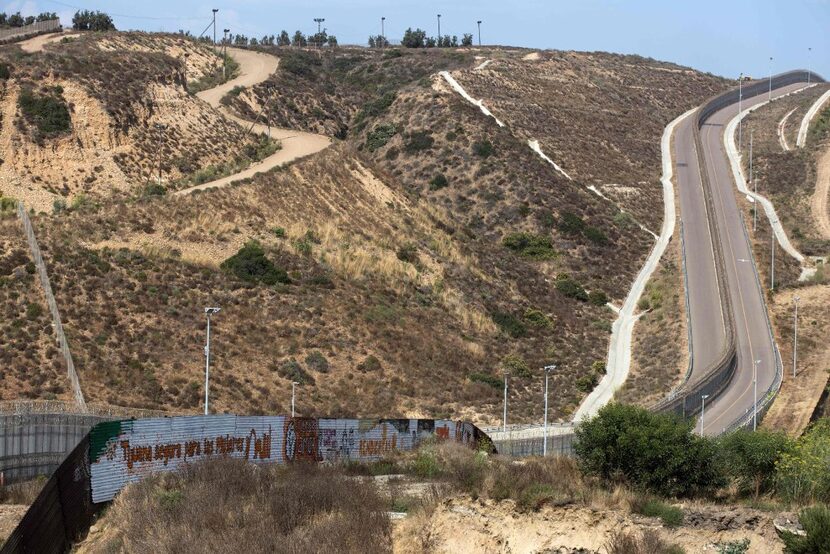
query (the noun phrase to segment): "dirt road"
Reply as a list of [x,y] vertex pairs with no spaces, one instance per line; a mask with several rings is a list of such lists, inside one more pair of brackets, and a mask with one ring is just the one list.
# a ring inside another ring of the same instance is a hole
[[826,239],[830,239],[830,213],[828,213],[828,204],[830,201],[830,146],[827,146],[824,151],[818,159],[816,188],[811,198],[811,212],[816,223],[818,231]]
[[18,43],[23,50],[28,53],[33,53],[42,51],[45,45],[59,41],[65,38],[71,38],[79,36],[81,34],[64,31],[63,32],[53,33],[41,35],[22,41]]
[[[241,172],[206,183],[181,190],[176,193],[180,195],[210,188],[227,186],[233,182],[252,177],[257,173],[266,171],[305,156],[313,154],[329,146],[332,141],[327,137],[317,134],[271,127],[270,136],[281,141],[282,148],[275,153]],[[221,98],[236,86],[250,87],[268,79],[278,68],[279,59],[272,55],[229,47],[228,52],[240,65],[240,76],[216,87],[197,93],[198,97],[220,111],[226,117],[235,121],[246,128],[251,128],[252,122],[237,117],[220,104]],[[255,123],[252,130],[257,133],[268,133],[267,126]]]

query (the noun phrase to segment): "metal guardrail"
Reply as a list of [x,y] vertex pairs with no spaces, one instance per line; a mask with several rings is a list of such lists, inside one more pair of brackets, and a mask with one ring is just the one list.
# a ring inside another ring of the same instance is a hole
[[53,19],[44,21],[36,22],[32,24],[19,27],[15,27],[6,29],[0,29],[0,43],[5,43],[14,42],[42,34],[60,31],[62,27],[60,19]]
[[31,221],[22,201],[18,201],[17,207],[18,215],[22,223],[27,240],[51,314],[57,342],[65,361],[68,377],[75,401],[82,410],[87,409],[63,327],[59,311],[55,300],[41,252],[36,239]]

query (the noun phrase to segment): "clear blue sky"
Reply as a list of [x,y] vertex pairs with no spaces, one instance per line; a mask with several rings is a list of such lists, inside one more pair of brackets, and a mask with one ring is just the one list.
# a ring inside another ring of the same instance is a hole
[[290,32],[299,29],[306,33],[316,31],[313,17],[326,17],[324,26],[343,43],[364,45],[369,34],[380,33],[380,16],[386,16],[386,36],[397,41],[406,27],[420,27],[436,35],[436,13],[441,13],[442,34],[474,33],[476,20],[481,19],[483,43],[559,49],[594,50],[640,54],[731,77],[743,71],[754,76],[767,75],[769,56],[774,56],[773,71],[807,67],[808,47],[812,47],[811,67],[830,81],[830,0],[440,0],[141,0],[30,0],[0,3],[8,11],[57,11],[67,23],[76,7],[106,11],[114,15],[117,28],[173,31],[183,28],[198,35],[211,20],[211,8],[219,8],[217,28],[259,37],[285,29]]

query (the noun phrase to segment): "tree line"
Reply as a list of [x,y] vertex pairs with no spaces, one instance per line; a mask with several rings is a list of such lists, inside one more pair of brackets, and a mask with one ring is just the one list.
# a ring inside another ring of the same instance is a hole
[[[401,46],[408,48],[430,48],[437,47],[442,48],[467,47],[473,45],[473,35],[465,32],[460,41],[456,35],[447,35],[436,37],[428,37],[425,31],[419,28],[414,30],[409,28],[405,31],[401,41]],[[378,35],[369,36],[368,43],[369,47],[374,48],[381,48],[389,46],[389,42],[384,36]]]
[[338,45],[337,36],[328,34],[326,30],[310,35],[306,35],[298,30],[291,36],[286,30],[282,30],[278,35],[265,35],[261,38],[251,37],[250,38],[243,34],[231,34],[226,37],[221,39],[221,43],[238,46],[295,46],[299,47],[314,46],[325,46],[334,47]]
[[83,10],[76,12],[72,19],[73,29],[83,31],[104,31],[117,30],[111,17],[106,13],[98,11]]
[[10,15],[0,11],[0,27],[20,27],[33,24],[36,22],[58,19],[58,15],[53,12],[43,12],[36,16],[22,16],[19,11]]

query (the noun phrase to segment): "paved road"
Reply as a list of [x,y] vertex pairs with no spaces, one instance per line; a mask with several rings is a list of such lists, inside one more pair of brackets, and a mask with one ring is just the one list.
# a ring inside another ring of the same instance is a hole
[[[701,135],[704,150],[701,156],[712,188],[714,213],[708,214],[717,224],[717,231],[709,224],[692,132],[694,120],[687,120],[678,130],[676,137],[681,214],[685,233],[694,363],[690,382],[697,381],[719,356],[725,345],[725,315],[721,307],[712,243],[714,239],[721,243],[726,272],[724,285],[732,303],[738,353],[738,366],[735,376],[726,391],[706,406],[704,430],[707,434],[718,434],[735,420],[751,411],[753,404],[753,360],[759,360],[757,386],[759,400],[775,378],[774,344],[768,330],[764,293],[758,283],[752,260],[752,251],[744,231],[742,218],[735,196],[735,186],[728,160],[723,148],[723,135],[726,125],[738,112],[736,103],[713,114],[704,124]],[[773,90],[774,98],[802,87],[803,83]],[[743,101],[744,109],[766,99],[766,94]]]

